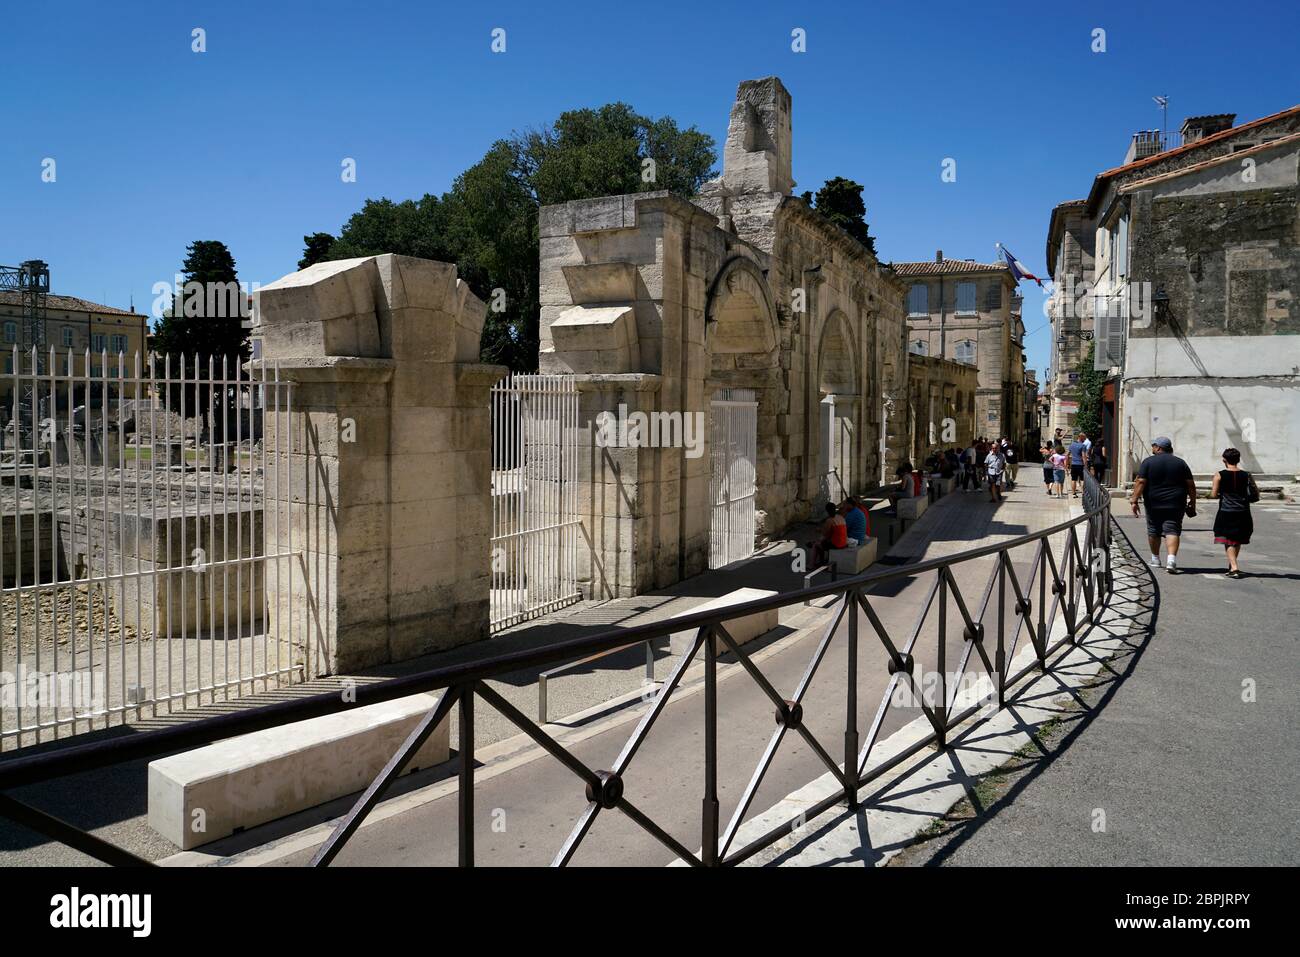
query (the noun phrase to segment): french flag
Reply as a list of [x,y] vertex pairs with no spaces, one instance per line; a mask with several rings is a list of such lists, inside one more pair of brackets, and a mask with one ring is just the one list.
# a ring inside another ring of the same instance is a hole
[[1023,264],[1007,249],[999,243],[997,247],[1017,282],[1027,279],[1032,280],[1041,287],[1042,280],[1028,271]]

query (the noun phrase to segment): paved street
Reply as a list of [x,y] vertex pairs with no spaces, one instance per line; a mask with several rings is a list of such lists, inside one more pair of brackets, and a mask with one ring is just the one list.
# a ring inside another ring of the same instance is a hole
[[[1222,577],[1222,548],[1212,544],[1213,505],[1186,523],[1180,561],[1184,574],[1174,577],[1157,570],[1158,618],[1153,639],[1113,660],[1114,676],[1083,697],[1083,705],[1041,744],[1012,761],[1012,771],[989,783],[996,795],[979,814],[959,807],[936,839],[902,856],[897,863],[920,865],[1294,865],[1300,862],[1300,776],[1297,772],[1295,718],[1300,675],[1296,622],[1300,607],[1300,507],[1265,502],[1255,506],[1256,533],[1241,562],[1250,577],[1236,582]],[[1145,558],[1145,531],[1142,521],[1124,516],[1121,525]],[[1105,813],[1105,831],[1093,830],[1098,809]],[[1242,700],[1252,682],[1257,700]]]
[[[580,781],[530,744],[482,738],[477,794],[480,822],[477,846],[480,863],[548,863],[585,804]],[[700,667],[691,670],[634,761],[625,780],[628,798],[687,847],[698,847],[700,782],[703,776]],[[339,865],[379,863],[415,865],[455,863],[455,780],[444,780],[411,790],[378,809],[337,860]],[[982,494],[956,494],[937,503],[898,545],[905,562],[968,549],[976,542],[1004,540],[1067,518],[1069,502],[1049,499],[1033,486],[1022,486],[996,507]],[[772,731],[771,702],[734,661],[719,668],[719,783],[724,827]],[[304,863],[329,831],[318,823],[346,809],[344,801],[284,824],[215,844],[204,854],[183,855],[177,862],[199,863],[232,853],[240,863],[295,865]],[[793,609],[794,613],[755,656],[755,662],[782,694],[793,692],[831,616],[828,611]],[[673,856],[621,814],[602,814],[573,860],[575,864],[610,863],[665,864]],[[842,748],[844,684],[843,623],[804,702],[806,725],[833,755]],[[553,729],[578,757],[595,768],[609,767],[644,708],[637,705]],[[764,809],[826,770],[815,754],[798,736],[787,735],[750,811]],[[930,577],[882,586],[872,604],[896,642],[904,640],[932,582]],[[888,680],[883,657],[863,617],[859,728],[866,731]],[[953,569],[968,605],[977,606],[992,560],[979,560]],[[916,708],[892,708],[882,727],[882,739],[921,714]],[[930,634],[917,646],[918,668],[933,670],[937,652],[931,618]],[[962,644],[959,629],[952,628],[947,650],[949,672],[956,669]],[[1030,553],[1016,556],[1017,570],[1026,574]],[[257,848],[255,844],[275,837],[273,846]],[[957,608],[950,602],[949,621],[956,621]]]

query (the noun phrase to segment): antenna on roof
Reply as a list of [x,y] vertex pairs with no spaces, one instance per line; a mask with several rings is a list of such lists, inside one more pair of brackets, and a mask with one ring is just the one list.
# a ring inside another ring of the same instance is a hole
[[1164,149],[1167,136],[1167,109],[1169,97],[1166,95],[1157,95],[1152,98],[1162,109],[1161,149]]

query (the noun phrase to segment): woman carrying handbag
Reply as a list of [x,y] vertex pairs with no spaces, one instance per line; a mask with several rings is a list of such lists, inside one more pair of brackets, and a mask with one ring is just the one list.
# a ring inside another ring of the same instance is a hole
[[1250,473],[1239,468],[1240,452],[1234,448],[1224,449],[1222,458],[1226,467],[1214,476],[1210,496],[1220,501],[1213,529],[1215,543],[1224,545],[1229,568],[1225,576],[1236,580],[1244,577],[1238,564],[1241,546],[1249,544],[1253,531],[1253,522],[1250,505],[1260,500],[1259,489]]

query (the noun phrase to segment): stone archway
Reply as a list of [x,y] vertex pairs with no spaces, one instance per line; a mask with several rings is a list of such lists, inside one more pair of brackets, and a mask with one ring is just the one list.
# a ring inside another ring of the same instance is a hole
[[820,497],[840,499],[852,493],[859,480],[857,465],[860,456],[861,434],[860,426],[862,386],[859,373],[860,357],[859,346],[845,314],[837,309],[830,314],[822,327],[817,349],[816,384],[820,413],[818,432],[818,466],[820,477]]
[[703,397],[707,403],[719,395],[748,389],[757,405],[751,427],[756,431],[752,441],[741,445],[753,448],[755,531],[759,537],[785,521],[785,514],[771,514],[793,498],[794,489],[785,487],[793,482],[778,434],[777,416],[787,411],[788,397],[780,365],[780,340],[775,303],[766,278],[757,263],[741,254],[725,261],[710,286],[705,305],[705,361]]

